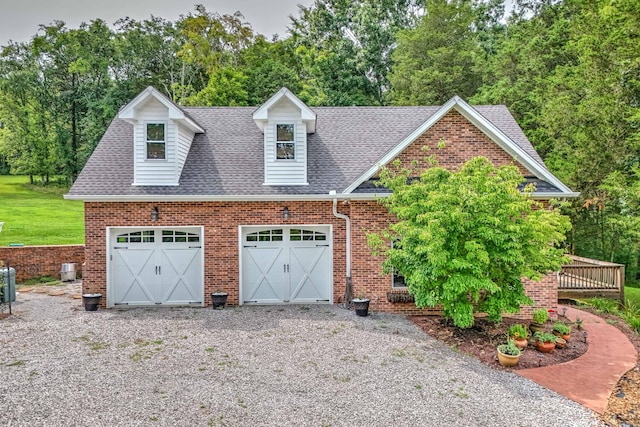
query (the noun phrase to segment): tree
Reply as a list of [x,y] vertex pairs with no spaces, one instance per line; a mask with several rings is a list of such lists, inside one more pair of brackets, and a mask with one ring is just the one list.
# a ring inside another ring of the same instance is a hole
[[456,173],[437,166],[427,169],[415,180],[415,171],[394,166],[383,169],[380,175],[380,183],[392,190],[392,195],[380,201],[399,219],[386,230],[368,235],[369,243],[377,252],[388,256],[382,267],[389,274],[394,268],[403,276],[418,307],[432,307],[441,304],[445,317],[451,318],[458,327],[465,328],[474,325],[474,312],[486,312],[490,320],[499,321],[503,313],[512,313],[520,311],[520,305],[533,303],[525,294],[522,277],[537,280],[548,271],[558,270],[565,260],[562,250],[551,244],[564,242],[566,232],[570,227],[568,218],[553,210],[548,210],[530,197],[532,188],[527,188],[523,194],[519,189],[524,179],[516,166],[495,167],[485,158],[479,157],[466,162]]
[[393,89],[392,98],[394,103],[402,105],[440,105],[455,95],[467,98],[475,94],[482,82],[480,69],[484,53],[473,24],[479,19],[471,0],[429,0],[426,5],[427,13],[422,18],[416,28],[401,30],[397,35],[398,46],[392,56],[394,67],[389,76]]

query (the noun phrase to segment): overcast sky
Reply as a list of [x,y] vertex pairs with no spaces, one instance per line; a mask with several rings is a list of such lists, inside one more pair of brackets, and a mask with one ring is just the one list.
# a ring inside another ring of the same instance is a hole
[[49,24],[56,20],[66,21],[68,28],[76,28],[83,22],[88,22],[99,17],[111,25],[119,18],[130,17],[137,20],[143,20],[152,15],[175,21],[181,15],[186,15],[194,10],[194,4],[203,4],[209,12],[217,12],[227,14],[240,10],[256,32],[263,34],[269,39],[275,32],[284,37],[290,15],[298,16],[297,4],[310,5],[314,0],[195,0],[191,1],[169,0],[0,0],[0,45],[5,45],[11,40],[22,42],[27,41],[35,34],[41,24]]

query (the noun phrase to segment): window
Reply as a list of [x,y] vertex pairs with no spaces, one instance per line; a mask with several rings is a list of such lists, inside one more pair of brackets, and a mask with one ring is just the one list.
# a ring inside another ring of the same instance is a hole
[[173,242],[181,243],[185,243],[187,242],[192,243],[196,243],[200,241],[199,235],[198,234],[179,231],[169,230],[162,230],[162,243],[175,243]]
[[146,231],[141,231],[122,234],[118,235],[116,239],[117,243],[154,243],[154,230],[144,230]]
[[295,128],[294,124],[276,124],[276,160],[295,160],[295,141],[294,132]]
[[283,241],[283,229],[273,229],[271,230],[266,230],[258,232],[251,233],[246,236],[246,242],[256,242]]
[[[404,276],[399,274],[397,270],[393,267],[392,276],[392,288],[407,288],[407,287]],[[390,245],[393,247],[395,243],[393,240]]]
[[326,241],[327,237],[325,233],[317,232],[311,230],[295,229],[290,229],[290,241]]
[[166,146],[165,131],[165,123],[146,123],[146,144],[147,152],[146,159],[165,159],[165,150]]

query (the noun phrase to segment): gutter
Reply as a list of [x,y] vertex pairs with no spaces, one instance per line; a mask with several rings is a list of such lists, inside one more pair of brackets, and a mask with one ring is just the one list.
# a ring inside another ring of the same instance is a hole
[[349,216],[338,213],[337,208],[338,197],[335,190],[331,190],[329,195],[333,196],[333,215],[338,218],[345,220],[346,230],[346,279],[344,299],[344,303],[348,304],[351,302],[353,294],[352,289],[351,264],[351,221]]

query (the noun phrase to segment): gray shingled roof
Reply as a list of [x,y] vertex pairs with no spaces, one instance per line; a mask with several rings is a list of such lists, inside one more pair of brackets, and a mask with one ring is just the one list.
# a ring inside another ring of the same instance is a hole
[[[308,136],[308,186],[263,186],[263,135],[252,119],[253,107],[184,107],[184,111],[195,121],[206,130],[206,134],[197,134],[193,142],[178,186],[132,186],[133,178],[133,126],[118,118],[113,121],[70,191],[69,196],[139,196],[148,195],[211,196],[251,195],[321,195],[335,189],[339,194],[437,111],[441,107],[314,107],[317,117],[316,133]],[[505,106],[475,106],[477,111],[496,126],[544,167],[543,162]]]

